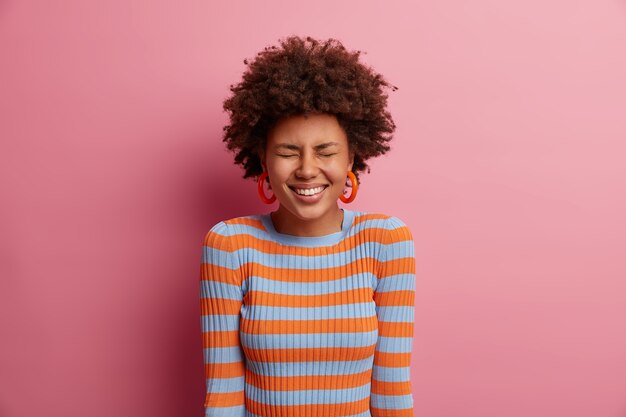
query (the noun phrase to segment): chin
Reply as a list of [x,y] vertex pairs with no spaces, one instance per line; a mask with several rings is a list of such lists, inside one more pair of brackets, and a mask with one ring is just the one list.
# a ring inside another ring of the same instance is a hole
[[332,207],[320,201],[319,203],[312,205],[307,206],[296,203],[288,210],[297,217],[303,220],[310,220],[318,218],[324,215],[327,211],[331,209]]

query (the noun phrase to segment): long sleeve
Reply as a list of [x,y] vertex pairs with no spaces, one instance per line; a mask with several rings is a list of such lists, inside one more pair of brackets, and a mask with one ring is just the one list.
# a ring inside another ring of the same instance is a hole
[[414,315],[415,267],[414,242],[409,228],[398,218],[393,216],[386,219],[386,232],[379,260],[378,281],[374,296],[378,321],[378,338],[375,350],[372,378],[370,405],[372,417],[413,417],[413,401],[410,382],[410,362],[412,346]]
[[245,374],[245,364],[239,337],[240,315],[242,300],[241,278],[228,234],[228,225],[222,221],[213,226],[205,237],[203,247],[200,280],[201,328],[202,329],[203,357],[206,381],[205,417],[245,417],[245,398],[244,394]]

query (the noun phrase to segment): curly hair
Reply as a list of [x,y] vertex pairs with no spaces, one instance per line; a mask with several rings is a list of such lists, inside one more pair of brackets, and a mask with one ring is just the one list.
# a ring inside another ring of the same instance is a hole
[[371,170],[366,163],[367,159],[383,154],[390,150],[389,142],[396,127],[391,115],[386,109],[388,96],[383,88],[397,89],[371,68],[358,61],[361,51],[348,51],[340,41],[331,38],[323,42],[309,37],[290,36],[280,41],[280,47],[274,46],[265,47],[252,61],[244,60],[247,67],[239,84],[230,86],[231,96],[224,101],[223,107],[230,115],[230,124],[225,126],[223,139],[229,150],[235,152],[235,163],[243,166],[245,170],[243,178],[258,176],[263,172],[260,155],[266,147],[268,131],[281,119],[293,115],[316,113],[333,114],[347,135],[350,151],[355,155],[352,170],[358,180],[358,171]]

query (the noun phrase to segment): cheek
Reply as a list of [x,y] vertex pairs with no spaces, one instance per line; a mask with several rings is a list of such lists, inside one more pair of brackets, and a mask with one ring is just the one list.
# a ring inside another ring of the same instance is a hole
[[347,170],[344,174],[344,172],[338,174],[335,181],[340,184],[345,185],[346,182],[348,177],[347,176]]
[[347,178],[347,174],[348,170],[347,166],[347,162],[342,161],[332,165],[334,166],[329,171],[329,175],[332,175],[333,182],[344,183]]
[[276,183],[276,184],[284,182],[288,179],[291,171],[287,164],[281,163],[270,162],[267,168],[271,181]]

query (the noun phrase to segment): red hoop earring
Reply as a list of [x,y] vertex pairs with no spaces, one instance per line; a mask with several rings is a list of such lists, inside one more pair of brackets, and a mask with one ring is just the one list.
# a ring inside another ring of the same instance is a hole
[[356,177],[352,171],[348,171],[348,176],[350,180],[352,187],[352,191],[351,195],[347,199],[342,193],[339,197],[341,201],[345,203],[349,203],[353,201],[355,198],[357,194],[358,188],[358,184],[356,178]]
[[261,199],[265,204],[269,204],[273,203],[276,199],[276,196],[274,195],[270,198],[267,197],[264,192],[264,184],[265,180],[268,175],[268,171],[264,171],[259,177],[257,182],[258,184],[258,193]]

